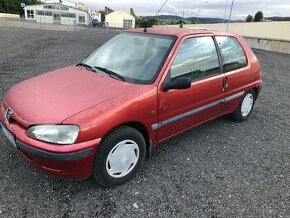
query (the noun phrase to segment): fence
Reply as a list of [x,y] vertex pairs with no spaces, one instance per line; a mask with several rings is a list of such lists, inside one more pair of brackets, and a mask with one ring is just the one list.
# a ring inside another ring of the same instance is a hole
[[93,20],[86,20],[82,22],[77,22],[79,21],[75,19],[71,20],[68,20],[62,19],[56,22],[53,19],[53,17],[48,17],[40,16],[35,19],[37,20],[32,20],[21,18],[16,19],[9,17],[0,17],[0,27],[18,27],[36,29],[56,30],[63,31],[78,31],[91,29],[92,30],[99,30],[108,32],[112,30],[115,31],[122,31],[126,28],[116,28],[114,24],[111,23],[109,24],[105,22],[100,22],[94,23]]
[[20,15],[16,14],[1,13],[0,14],[0,19],[20,19]]
[[17,19],[9,17],[0,17],[0,27],[18,27],[34,29],[56,30],[57,31],[76,31],[89,30],[89,29],[93,30],[95,29],[109,32],[110,30],[109,26],[107,24],[107,26],[103,23],[99,23],[96,25],[92,25],[94,24],[90,20],[80,23],[79,23],[75,20],[72,22],[55,22],[54,23],[52,19],[42,18],[42,17],[37,20],[26,20],[23,18],[19,18]]

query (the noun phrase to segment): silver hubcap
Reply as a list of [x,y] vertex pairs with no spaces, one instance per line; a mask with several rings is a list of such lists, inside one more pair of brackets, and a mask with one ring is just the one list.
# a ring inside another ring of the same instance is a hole
[[134,141],[130,140],[125,140],[120,142],[116,145],[114,147],[110,152],[107,158],[106,163],[106,170],[109,175],[114,178],[119,178],[123,177],[127,175],[133,170],[137,163],[139,158],[139,148],[137,144]]
[[244,115],[244,117],[248,115],[250,112],[253,106],[254,99],[252,94],[250,93],[249,93],[244,97],[241,107],[241,113],[243,117]]

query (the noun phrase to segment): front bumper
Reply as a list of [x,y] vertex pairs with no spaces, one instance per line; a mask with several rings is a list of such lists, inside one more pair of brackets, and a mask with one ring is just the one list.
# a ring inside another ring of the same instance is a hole
[[[69,145],[57,145],[39,141],[26,136],[26,129],[20,125],[14,122],[10,123],[4,118],[3,113],[0,113],[0,121],[3,125],[15,138],[16,146],[17,150],[24,158],[28,163],[37,168],[45,172],[59,176],[68,178],[77,179],[89,178],[92,174],[93,163],[96,150],[101,140],[102,139],[97,139],[75,144]],[[2,131],[0,127],[1,133]]]
[[47,173],[63,177],[74,179],[82,179],[87,178],[91,176],[95,150],[93,147],[85,149],[80,151],[68,153],[56,153],[50,152],[35,148],[31,146],[25,144],[17,140],[16,139],[17,150],[28,163],[36,168],[41,170]]
[[18,148],[21,150],[40,157],[43,158],[54,160],[64,160],[62,161],[69,160],[75,160],[85,158],[93,151],[93,148],[91,147],[80,151],[69,153],[56,153],[45,151],[40,149],[34,148],[21,142],[17,140],[16,141],[17,148]]

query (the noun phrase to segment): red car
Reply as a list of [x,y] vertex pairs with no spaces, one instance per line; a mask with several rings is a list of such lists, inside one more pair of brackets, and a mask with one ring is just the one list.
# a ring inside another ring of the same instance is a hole
[[170,28],[150,28],[131,30],[120,34],[103,45],[81,63],[53,71],[22,82],[11,88],[6,94],[1,105],[0,122],[3,132],[28,163],[46,172],[65,177],[78,179],[93,176],[100,185],[108,187],[118,185],[132,178],[150,152],[157,144],[191,128],[220,116],[230,114],[236,121],[244,121],[249,117],[262,86],[260,64],[253,52],[242,37],[231,33],[206,30],[197,30]]

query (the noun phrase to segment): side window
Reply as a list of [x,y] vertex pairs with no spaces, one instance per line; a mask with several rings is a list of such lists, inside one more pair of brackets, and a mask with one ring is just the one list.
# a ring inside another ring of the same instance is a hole
[[81,15],[79,15],[79,22],[80,22],[84,23],[85,21],[85,16]]
[[32,18],[33,20],[34,16],[34,10],[27,10],[27,18]]
[[243,50],[237,40],[233,37],[221,36],[217,36],[216,38],[223,60],[223,64],[224,72],[228,72],[237,69],[244,67],[247,65],[247,61]]
[[218,58],[214,41],[212,37],[193,37],[195,38],[186,39],[183,43],[171,67],[171,78],[173,79],[180,76],[186,76],[190,77],[192,81],[198,80],[213,75],[220,73],[219,64]]

